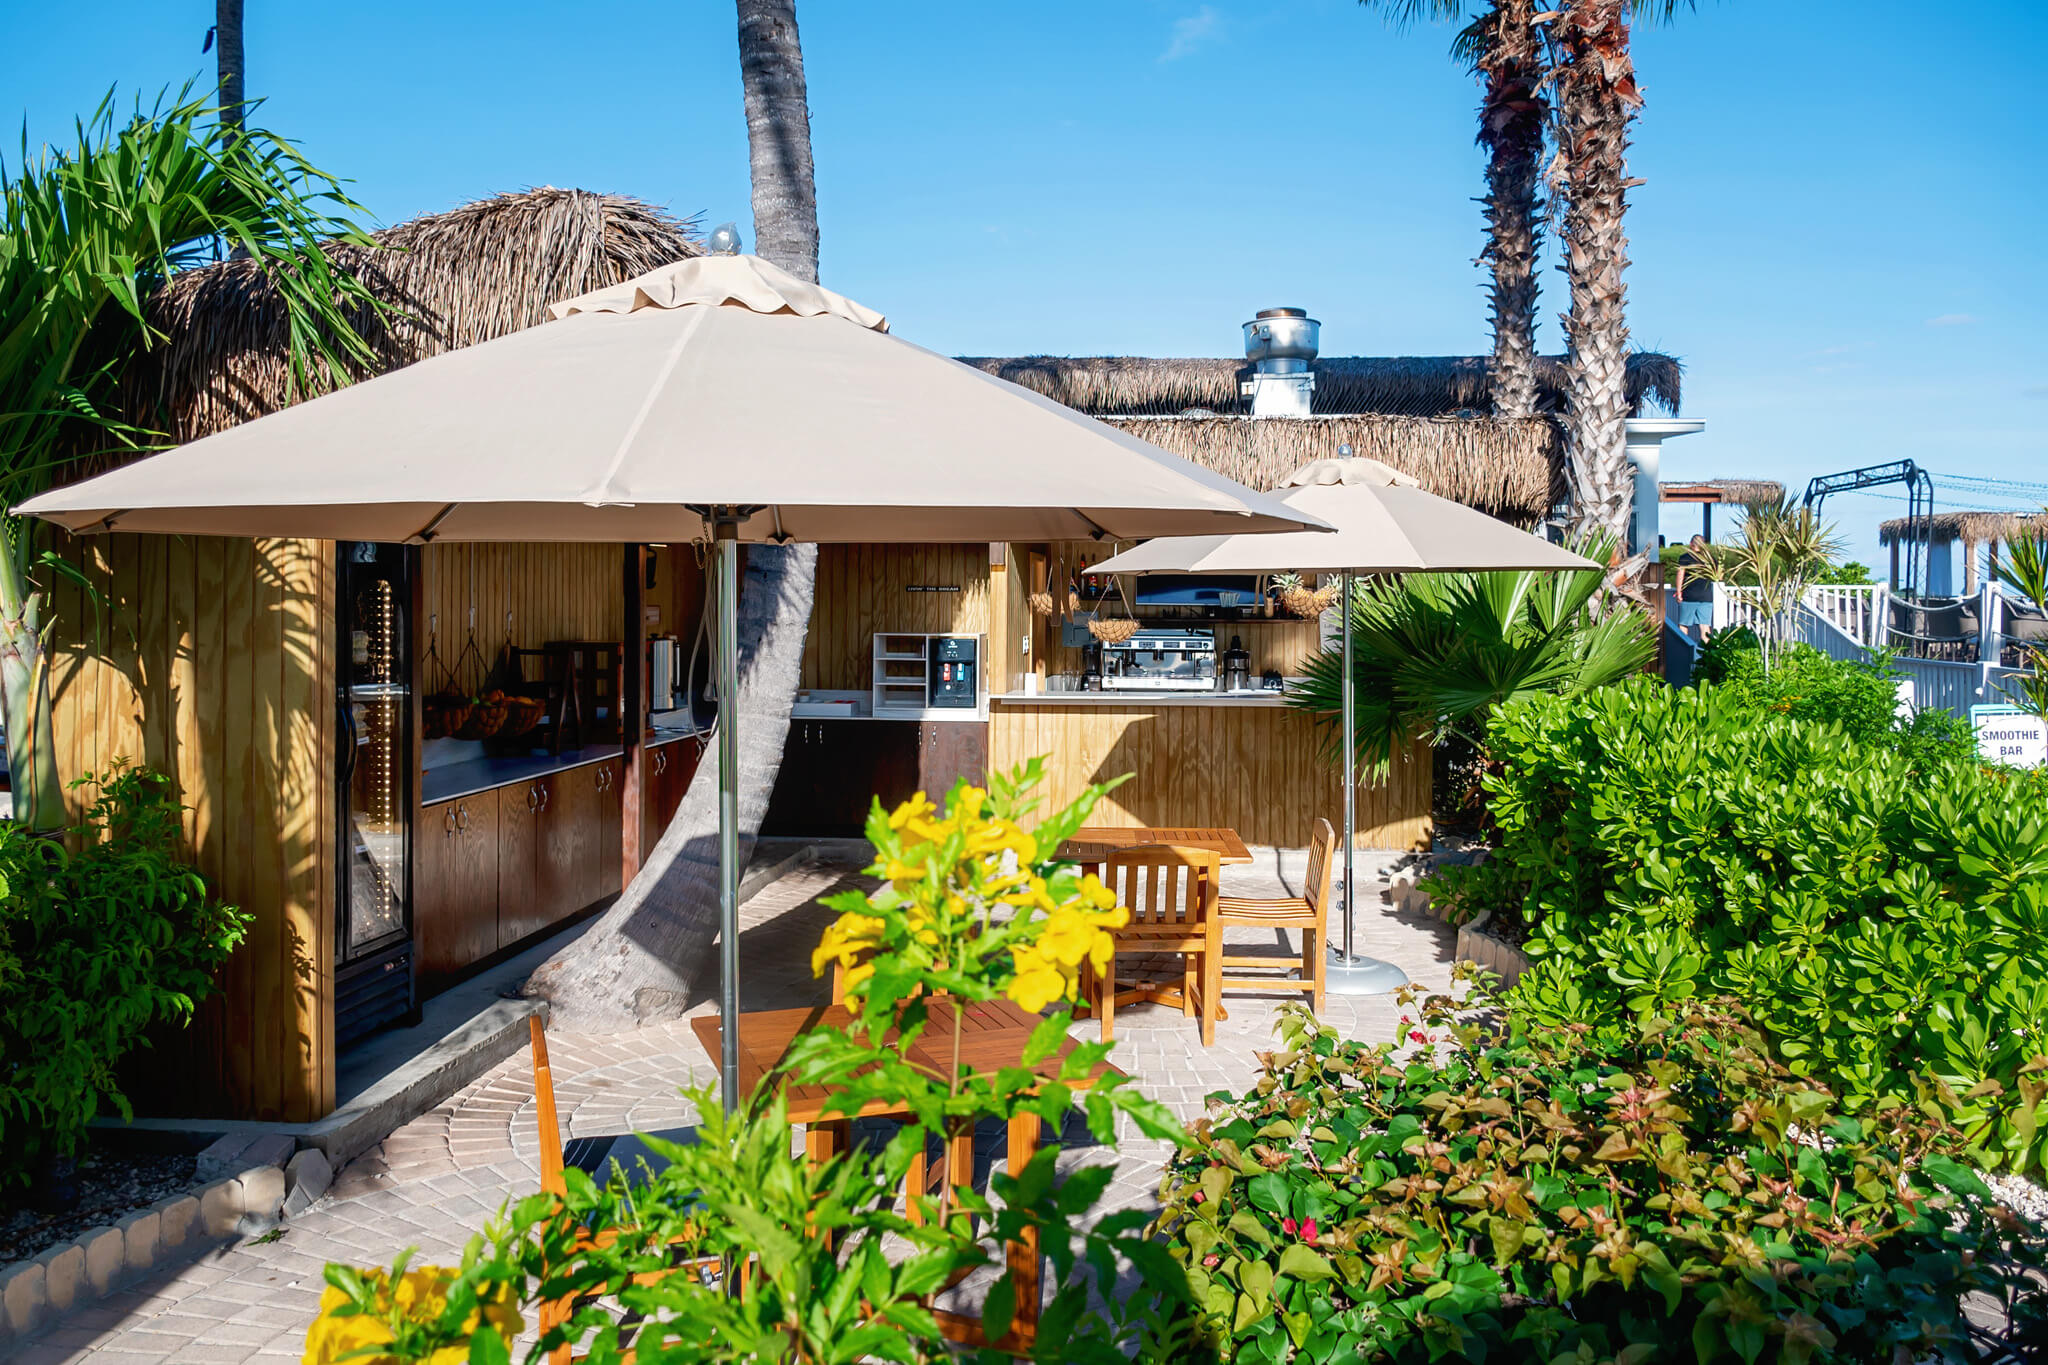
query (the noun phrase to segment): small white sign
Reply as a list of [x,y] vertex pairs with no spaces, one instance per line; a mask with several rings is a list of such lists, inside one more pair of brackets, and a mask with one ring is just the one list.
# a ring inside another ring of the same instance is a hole
[[1970,714],[1980,756],[1986,760],[2014,767],[2040,767],[2048,764],[2048,722],[2015,706],[2005,705],[1985,705],[1971,707]]

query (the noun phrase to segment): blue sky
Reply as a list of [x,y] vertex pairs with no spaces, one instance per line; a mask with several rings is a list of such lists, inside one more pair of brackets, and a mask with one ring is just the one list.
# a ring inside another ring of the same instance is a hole
[[[983,4],[808,0],[800,8],[812,100],[826,283],[887,311],[902,335],[950,353],[1231,354],[1251,309],[1299,303],[1321,319],[1329,354],[1476,353],[1489,346],[1478,270],[1480,157],[1472,142],[1475,87],[1447,58],[1444,29],[1398,33],[1349,0]],[[1852,6],[1701,0],[1700,10],[1636,43],[1647,102],[1632,157],[1630,320],[1636,339],[1687,362],[1685,411],[1710,427],[1666,449],[1667,477],[1742,475],[1785,479],[1910,456],[1942,475],[2048,482],[2048,125],[2038,115],[2048,7],[2031,0],[1942,7],[1882,0]],[[728,0],[590,5],[428,3],[319,6],[248,0],[250,92],[267,100],[259,118],[343,176],[382,223],[498,191],[545,183],[619,191],[751,230],[733,15]],[[198,50],[213,10],[204,0],[49,5],[6,0],[0,112],[24,120],[30,140],[56,139],[112,85],[147,95],[213,69]],[[1890,494],[1830,504],[1860,553],[1875,555],[1871,526],[1900,502]],[[1543,345],[1557,349],[1564,281],[1546,270]],[[1941,481],[1940,504],[2013,505],[1980,485]]]

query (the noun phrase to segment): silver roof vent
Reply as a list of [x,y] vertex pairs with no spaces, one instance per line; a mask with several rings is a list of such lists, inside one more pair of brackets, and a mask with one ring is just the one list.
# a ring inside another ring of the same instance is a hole
[[1310,366],[1318,354],[1320,323],[1298,308],[1261,309],[1252,321],[1243,324],[1246,357],[1254,366],[1253,376],[1241,383],[1241,393],[1250,398],[1253,417],[1308,417],[1315,380]]

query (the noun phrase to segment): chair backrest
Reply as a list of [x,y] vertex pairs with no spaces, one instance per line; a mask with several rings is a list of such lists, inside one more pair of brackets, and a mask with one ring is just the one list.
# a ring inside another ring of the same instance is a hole
[[1168,845],[1139,845],[1114,851],[1106,862],[1101,878],[1130,912],[1130,928],[1186,928],[1202,925],[1213,912],[1220,893],[1220,854],[1210,849]]
[[1310,846],[1303,893],[1303,897],[1314,908],[1321,911],[1327,907],[1329,891],[1332,881],[1336,834],[1330,820],[1319,817],[1315,822]]
[[545,1027],[540,1013],[529,1014],[530,1049],[537,1109],[537,1131],[543,1190],[558,1195],[566,1193],[564,1174],[564,1149],[560,1133],[556,1100],[545,1036]]

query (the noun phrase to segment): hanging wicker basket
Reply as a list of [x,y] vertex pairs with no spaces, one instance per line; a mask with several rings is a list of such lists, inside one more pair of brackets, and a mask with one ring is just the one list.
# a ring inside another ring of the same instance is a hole
[[1087,624],[1088,631],[1096,640],[1106,643],[1119,643],[1129,640],[1139,630],[1138,621],[1129,618],[1091,619]]
[[1315,619],[1337,604],[1340,594],[1340,588],[1334,584],[1315,589],[1296,587],[1285,588],[1279,591],[1279,599],[1282,606],[1293,615],[1306,619]]

